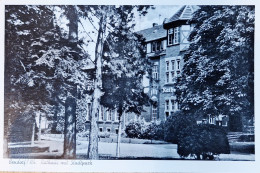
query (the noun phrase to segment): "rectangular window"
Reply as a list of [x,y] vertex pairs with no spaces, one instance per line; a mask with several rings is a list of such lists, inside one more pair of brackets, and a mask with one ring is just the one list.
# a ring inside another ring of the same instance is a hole
[[169,83],[169,72],[166,72],[166,83]]
[[103,128],[101,127],[99,127],[99,132],[103,132]]
[[153,105],[152,108],[152,121],[155,121],[157,118],[157,107]]
[[174,69],[175,61],[173,59],[171,62],[171,70],[174,71]]
[[163,50],[163,41],[153,41],[151,44],[151,48],[152,52],[154,52],[158,51]]
[[112,119],[112,114],[111,110],[107,110],[106,112],[107,112],[106,116],[107,114],[107,121],[111,121]]
[[164,41],[162,41],[164,40],[160,41],[161,46],[161,50],[164,50]]
[[156,46],[155,42],[152,42],[151,47],[152,45],[152,52],[155,52],[156,48]]
[[116,110],[115,113],[115,121],[119,121],[119,114]]
[[173,43],[173,36],[174,32],[173,34],[173,28],[172,28],[168,30],[168,45],[172,45]]
[[157,95],[158,91],[158,86],[152,86],[151,93],[151,95]]
[[178,44],[180,41],[180,27],[175,27],[174,30],[174,39],[173,43],[176,44]]
[[169,108],[169,100],[166,100],[165,103],[165,108],[168,112]]
[[171,78],[172,80],[170,81],[174,82],[175,77],[174,72],[173,70],[171,73]]
[[177,60],[177,70],[180,70],[180,60]]
[[100,110],[99,116],[99,120],[102,121],[104,120],[104,117],[103,106],[101,106],[99,112]]
[[158,79],[158,65],[154,65],[153,68],[153,73],[152,76],[153,74],[153,79]]
[[169,71],[169,61],[166,61],[166,71]]
[[161,49],[161,41],[157,41],[156,44],[156,51],[162,50]]
[[179,44],[180,42],[180,27],[174,27],[176,28],[172,28],[168,30],[168,45]]
[[171,110],[174,111],[175,109],[175,104],[174,100],[171,100]]

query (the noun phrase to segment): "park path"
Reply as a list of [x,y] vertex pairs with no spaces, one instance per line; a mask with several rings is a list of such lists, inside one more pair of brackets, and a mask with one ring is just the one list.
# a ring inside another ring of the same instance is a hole
[[[170,158],[174,158],[178,159],[180,158],[178,154],[177,153],[177,145],[175,144],[137,144],[121,143],[120,146],[120,156],[123,157],[145,157],[162,158],[166,158],[164,159]],[[102,155],[114,157],[116,156],[116,143],[111,143],[99,142],[99,151],[100,155]],[[77,148],[77,154],[82,154],[87,153],[87,149],[88,143],[86,142],[81,142],[81,143]]]
[[[120,143],[120,158],[145,158],[168,159],[181,159],[177,152],[177,144],[140,144],[124,143]],[[43,147],[47,146],[50,147],[49,152],[41,153],[33,153],[29,154],[30,156],[34,157],[38,157],[41,155],[44,157],[58,157],[62,155],[63,149],[63,139],[57,139],[45,138],[44,140],[40,141],[38,145]],[[215,159],[222,161],[255,161],[255,154],[232,153],[230,154],[221,154]],[[99,142],[99,154],[105,158],[109,158],[110,157],[115,158],[116,154],[116,143]],[[77,143],[77,152],[76,150],[78,156],[83,155],[84,157],[87,155],[88,145],[88,141],[79,140]],[[27,154],[29,153],[19,154],[18,153],[12,156],[18,158],[22,156],[25,157],[29,155]],[[195,159],[193,158],[185,158],[188,159]]]

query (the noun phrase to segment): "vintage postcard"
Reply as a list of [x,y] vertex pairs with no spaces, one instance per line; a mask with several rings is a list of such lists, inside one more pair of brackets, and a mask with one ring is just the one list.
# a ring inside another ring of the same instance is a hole
[[4,1],[0,2],[1,30],[1,78],[1,109],[0,171],[90,172],[254,172],[259,168],[257,148],[259,101],[257,86],[259,82],[258,71],[259,39],[257,11],[260,4],[253,0],[245,2],[233,0],[229,2],[196,1],[178,2],[146,0],[133,2],[121,1],[72,1]]

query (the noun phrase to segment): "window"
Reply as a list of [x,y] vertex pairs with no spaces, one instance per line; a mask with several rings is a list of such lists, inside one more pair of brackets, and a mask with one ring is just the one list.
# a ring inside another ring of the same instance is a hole
[[173,43],[173,28],[172,28],[168,30],[168,45],[172,45]]
[[107,110],[107,121],[111,121],[112,119],[112,114],[111,110]]
[[153,79],[158,79],[158,65],[154,65],[153,67],[152,74]]
[[166,72],[166,83],[169,83],[169,72]]
[[168,30],[168,45],[171,45],[180,43],[180,27],[174,27],[176,28],[172,28]]
[[99,132],[103,132],[103,128],[101,127],[99,127]]
[[169,100],[166,100],[165,103],[165,109],[168,110],[169,110]]
[[174,82],[175,76],[174,75],[174,71],[172,71],[171,74],[171,78],[172,80],[170,81]]
[[119,130],[117,129],[115,129],[116,134],[118,134]]
[[179,102],[176,102],[177,108],[177,110],[180,110],[180,106]]
[[152,42],[151,46],[152,44],[152,52],[155,52],[156,50],[156,42]]
[[180,60],[177,60],[177,70],[180,70]]
[[169,71],[169,61],[166,61],[166,71]]
[[112,129],[108,128],[105,130],[109,133],[112,131],[110,130]]
[[157,41],[156,44],[156,51],[162,50],[161,49],[161,41]]
[[101,105],[99,112],[100,110],[99,116],[99,120],[102,121],[104,120],[104,116],[103,107]]
[[152,86],[151,93],[151,95],[157,95],[158,91],[158,86]]
[[171,100],[171,110],[174,111],[175,109],[175,104],[174,100]]
[[157,118],[157,107],[153,105],[152,108],[152,121],[155,121]]
[[215,120],[213,116],[211,115],[209,115],[209,124],[215,124],[214,120]]
[[175,61],[173,59],[171,62],[171,70],[174,71],[174,69]]
[[115,113],[115,121],[119,121],[119,114],[116,110]]
[[176,44],[178,44],[180,41],[180,28],[179,27],[175,27],[174,30],[174,39],[173,43]]
[[154,52],[158,51],[163,50],[163,41],[154,41],[151,43],[152,49],[151,48],[152,52]]

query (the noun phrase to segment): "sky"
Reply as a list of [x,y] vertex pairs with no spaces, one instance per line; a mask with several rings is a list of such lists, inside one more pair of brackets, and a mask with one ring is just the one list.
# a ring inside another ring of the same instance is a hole
[[[139,31],[144,29],[151,28],[153,23],[158,23],[159,25],[163,23],[164,18],[169,18],[174,15],[181,6],[175,5],[161,5],[159,6],[155,6],[154,5],[155,9],[149,9],[147,15],[143,16],[140,17],[138,13],[136,13],[135,17],[135,21],[136,25],[135,27],[135,31]],[[82,19],[82,24],[84,25],[84,29],[80,23],[79,28],[79,35],[85,37],[85,40],[93,40],[93,42],[88,42],[86,46],[86,50],[91,57],[91,59],[93,59],[95,50],[95,43],[97,35],[97,31],[93,30],[93,26],[87,21],[83,21]],[[96,26],[98,29],[98,20],[95,21],[95,17],[93,19]],[[86,33],[86,31],[93,31],[95,32],[90,32]]]
[[162,24],[165,18],[169,18],[174,15],[181,6],[177,5],[161,5],[159,6],[155,6],[154,5],[155,9],[149,9],[147,14],[145,16],[139,17],[140,16],[136,15],[136,25],[135,30],[137,31],[145,29],[152,27],[152,24],[155,23]]

